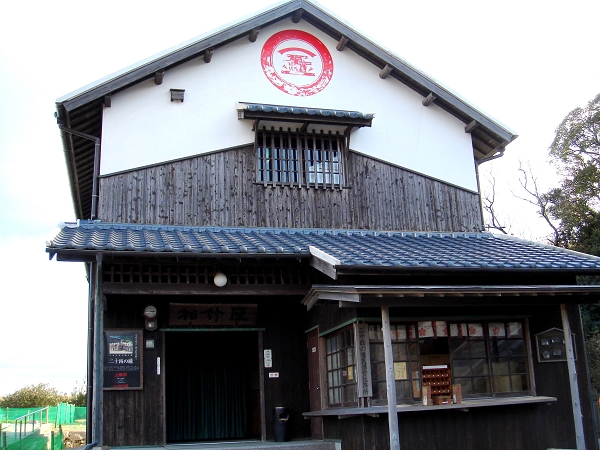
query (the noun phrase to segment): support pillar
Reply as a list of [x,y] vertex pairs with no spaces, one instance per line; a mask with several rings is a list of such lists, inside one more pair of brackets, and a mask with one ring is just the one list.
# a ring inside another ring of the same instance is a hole
[[561,304],[560,306],[567,357],[571,396],[576,438],[577,450],[586,450],[583,426],[583,421],[580,400],[576,368],[575,364],[572,335],[565,304]]
[[385,306],[381,308],[382,318],[382,329],[384,345],[384,352],[386,372],[387,397],[390,443],[390,450],[400,450],[400,444],[398,420],[398,415],[396,403],[396,396],[395,379],[393,359],[393,353],[389,314],[389,307]]
[[94,277],[95,284],[94,289],[94,350],[93,373],[93,388],[92,411],[92,442],[98,442],[99,447],[103,445],[103,371],[104,353],[103,349],[104,345],[103,332],[103,308],[102,279],[102,253],[97,253],[96,258]]

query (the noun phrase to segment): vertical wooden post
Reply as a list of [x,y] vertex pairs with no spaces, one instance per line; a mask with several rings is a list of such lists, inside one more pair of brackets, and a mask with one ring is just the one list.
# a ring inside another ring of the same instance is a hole
[[92,418],[93,422],[92,429],[92,442],[98,442],[98,446],[103,446],[103,440],[102,432],[103,426],[103,342],[103,306],[102,283],[102,253],[98,253],[96,257],[94,300],[94,359],[93,363],[94,367],[93,382],[94,387],[93,392],[93,405]]
[[577,450],[585,450],[585,441],[584,436],[582,415],[580,401],[577,377],[577,373],[575,364],[573,347],[571,330],[565,304],[560,304],[563,327],[567,358],[572,404],[576,437]]
[[384,346],[384,352],[386,372],[387,395],[388,409],[389,432],[390,438],[390,450],[400,450],[400,444],[398,420],[398,415],[396,403],[396,397],[395,378],[393,360],[393,354],[389,314],[389,309],[386,305],[381,308],[382,318],[382,327]]

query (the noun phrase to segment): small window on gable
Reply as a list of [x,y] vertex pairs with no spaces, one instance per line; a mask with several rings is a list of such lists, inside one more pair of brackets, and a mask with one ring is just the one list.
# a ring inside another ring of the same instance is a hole
[[375,114],[352,111],[288,106],[248,103],[237,103],[238,119],[253,120],[252,129],[255,133],[256,175],[256,181],[267,186],[299,186],[319,188],[340,189],[344,187],[345,178],[344,174],[346,157],[352,130],[356,128],[371,127]]
[[270,130],[264,129],[256,131],[257,182],[273,185],[291,185],[330,188],[342,188],[344,184],[344,175],[343,171],[345,150],[345,137],[337,133],[303,133],[299,131]]

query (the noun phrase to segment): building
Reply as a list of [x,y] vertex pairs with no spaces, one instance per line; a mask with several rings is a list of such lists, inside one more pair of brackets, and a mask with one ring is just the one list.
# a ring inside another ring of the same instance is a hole
[[86,262],[90,281],[90,323],[91,435],[102,445],[114,447],[231,440],[270,441],[288,432],[292,439],[334,440],[345,449],[428,448],[596,448],[579,304],[599,301],[600,288],[577,285],[576,276],[600,273],[600,258],[484,232],[477,176],[478,164],[499,156],[517,135],[427,76],[374,43],[317,4],[303,0],[282,3],[137,64],[57,100],[57,112],[78,222],[64,225],[45,250],[60,261]]

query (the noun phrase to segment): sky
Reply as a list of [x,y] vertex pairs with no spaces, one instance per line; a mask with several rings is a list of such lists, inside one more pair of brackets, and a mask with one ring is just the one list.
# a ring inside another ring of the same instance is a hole
[[[2,6],[4,19],[0,32],[0,241],[0,274],[3,289],[0,294],[0,397],[30,384],[47,383],[67,394],[86,377],[87,285],[83,263],[49,262],[44,243],[56,233],[59,221],[75,221],[58,127],[53,116],[55,99],[149,56],[272,4],[270,0],[208,2],[173,0],[168,2],[114,1],[8,1]],[[358,30],[461,95],[465,99],[519,134],[519,138],[508,146],[504,157],[481,166],[482,185],[486,190],[491,171],[496,181],[497,211],[513,235],[543,241],[549,230],[526,203],[513,197],[522,194],[518,181],[518,164],[531,165],[543,190],[552,187],[558,180],[546,154],[557,126],[573,108],[584,105],[600,92],[600,60],[598,56],[597,19],[600,15],[600,2],[595,1],[446,1],[322,0],[318,2]]]

